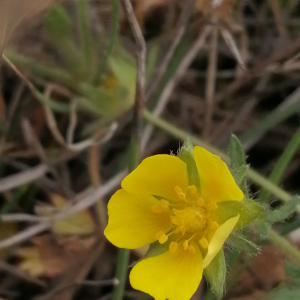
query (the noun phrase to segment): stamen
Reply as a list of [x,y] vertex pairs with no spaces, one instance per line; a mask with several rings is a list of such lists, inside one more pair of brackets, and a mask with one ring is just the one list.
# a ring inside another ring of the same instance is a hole
[[199,242],[202,248],[206,249],[208,246],[208,240],[205,238],[201,238]]
[[200,197],[197,199],[197,204],[202,207],[206,204],[205,203],[204,198]]
[[186,199],[186,195],[184,194],[182,190],[179,186],[175,186],[175,187],[174,189],[177,194],[179,198],[179,199],[184,201]]
[[171,242],[169,246],[169,250],[171,253],[175,253],[177,251],[178,247],[178,243],[176,242]]
[[183,249],[186,250],[188,249],[189,243],[188,245],[188,240],[185,240],[183,243]]
[[212,210],[213,211],[217,209],[217,204],[215,202],[211,202],[208,206],[209,210]]
[[151,209],[154,214],[158,214],[162,212],[162,207],[158,204],[154,204]]
[[188,192],[192,195],[196,195],[197,193],[197,188],[193,185],[188,187]]
[[194,246],[192,245],[190,245],[188,246],[188,250],[191,254],[195,254],[196,252],[196,250]]
[[216,222],[212,222],[210,225],[210,226],[212,230],[217,230],[215,229],[219,228],[219,224]]
[[168,208],[169,206],[169,202],[166,200],[163,199],[160,201],[160,205],[164,210]]
[[169,205],[169,202],[167,200],[161,199],[163,200],[160,200],[158,204],[154,204],[151,209],[154,214],[158,214],[162,212],[167,209],[168,209]]
[[168,240],[168,236],[162,231],[161,231],[157,233],[156,237],[160,244],[163,244]]

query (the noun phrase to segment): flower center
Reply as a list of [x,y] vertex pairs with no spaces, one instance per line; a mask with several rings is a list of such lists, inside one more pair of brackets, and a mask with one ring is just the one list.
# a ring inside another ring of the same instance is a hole
[[161,200],[159,204],[155,204],[152,208],[153,213],[160,213],[167,210],[171,212],[170,218],[171,222],[174,226],[171,231],[167,232],[159,231],[156,237],[161,244],[166,243],[170,236],[173,235],[172,239],[173,239],[169,246],[169,250],[173,253],[177,251],[179,245],[183,247],[184,250],[188,250],[192,253],[196,252],[195,246],[200,246],[205,249],[206,249],[213,234],[219,226],[214,217],[217,206],[215,202],[203,198],[198,192],[196,187],[193,185],[188,187],[187,193],[184,193],[180,187],[176,186],[175,189],[179,201],[170,203],[165,200]]

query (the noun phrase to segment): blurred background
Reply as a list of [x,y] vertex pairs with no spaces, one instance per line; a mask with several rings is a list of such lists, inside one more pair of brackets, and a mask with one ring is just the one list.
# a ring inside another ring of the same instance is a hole
[[[0,299],[43,299],[78,300],[111,299],[118,250],[108,243],[102,235],[107,220],[106,205],[111,195],[119,186],[128,166],[131,129],[136,86],[138,48],[130,24],[119,0],[0,0],[0,50],[2,54],[0,78]],[[158,153],[176,153],[185,137],[191,135],[226,152],[230,136],[233,132],[240,138],[247,156],[247,163],[268,178],[276,163],[291,141],[299,145],[300,79],[300,2],[296,0],[222,0],[132,0],[134,12],[147,44],[145,103],[147,110],[144,116],[141,139],[141,158]],[[262,242],[261,254],[253,258],[228,249],[228,270],[227,287],[223,298],[232,300],[269,299],[300,299],[299,278],[284,261],[284,257],[275,246]],[[298,145],[291,154],[284,171],[276,181],[283,188],[295,194],[300,192],[300,154]],[[278,225],[278,229],[296,245],[300,245],[299,220],[295,213],[287,222]],[[278,205],[277,199],[264,192],[257,183],[250,183],[252,198],[263,197],[273,208]],[[203,279],[193,299],[217,299],[208,290]],[[146,295],[132,289],[128,283],[125,294],[125,299],[152,299]],[[139,249],[131,252],[131,262],[140,259],[145,250]]]

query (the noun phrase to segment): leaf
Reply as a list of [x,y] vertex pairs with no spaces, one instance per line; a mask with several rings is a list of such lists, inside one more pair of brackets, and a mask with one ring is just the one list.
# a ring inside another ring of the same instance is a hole
[[[4,224],[0,224],[0,241],[12,236],[18,232],[18,227],[16,224],[12,223],[2,223]],[[1,249],[0,252],[0,260],[4,260],[9,252],[9,249]],[[0,221],[1,223],[1,218]]]
[[251,256],[257,255],[259,253],[260,249],[257,245],[250,241],[242,235],[238,233],[232,233],[227,240],[226,243],[227,244],[234,249],[240,252],[243,252]]
[[187,139],[184,143],[179,152],[178,156],[181,160],[185,162],[187,166],[188,175],[189,179],[189,184],[191,185],[195,185],[199,191],[200,187],[200,181],[198,172],[194,158],[193,153],[193,145],[190,139]]
[[290,200],[284,204],[278,209],[273,210],[268,212],[267,216],[266,217],[266,221],[270,223],[274,223],[283,221],[289,217],[289,216],[295,212],[296,208],[299,203],[299,197],[295,196],[297,197],[294,197]]
[[284,268],[287,276],[292,280],[295,281],[300,282],[300,269],[299,267],[294,265],[289,262],[286,261],[284,264]]
[[240,186],[246,197],[249,197],[246,179],[246,175],[248,167],[247,167],[243,148],[241,143],[238,138],[234,135],[231,135],[229,148],[230,160],[230,166],[232,174],[237,184]]
[[212,290],[219,299],[222,297],[224,290],[225,281],[226,277],[226,267],[224,253],[222,248],[219,252],[211,262],[208,266],[208,267],[204,269],[204,274],[208,281],[210,285]]
[[292,300],[299,300],[300,298],[300,289],[298,288],[293,288],[285,286],[283,286],[276,289],[271,293],[267,299],[270,300],[281,300],[285,299]]
[[218,207],[216,211],[216,216],[219,223],[223,223],[227,220],[234,217],[239,214],[241,214],[235,229],[239,229],[249,224],[259,217],[263,212],[263,208],[254,201],[250,199],[246,198],[242,201],[232,201],[222,202],[218,203]]

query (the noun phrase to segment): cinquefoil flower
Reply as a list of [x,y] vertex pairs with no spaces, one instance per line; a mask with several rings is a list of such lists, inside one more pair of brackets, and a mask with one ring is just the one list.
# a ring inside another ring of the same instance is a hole
[[[142,247],[155,242],[165,246],[161,254],[147,258],[137,263],[133,268],[130,274],[130,280],[132,287],[150,294],[157,300],[188,300],[196,290],[202,278],[203,269],[207,268],[221,250],[224,243],[232,231],[249,223],[243,205],[244,194],[240,189],[223,161],[203,148],[196,146],[193,151],[194,164],[197,175],[196,180],[191,178],[187,164],[178,157],[171,155],[157,155],[144,159],[140,165],[123,180],[121,184],[122,188],[115,193],[110,200],[108,206],[109,221],[104,233],[108,240],[117,247],[132,249]],[[235,205],[238,201],[240,205]]]

